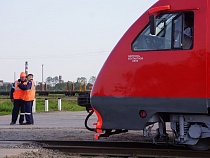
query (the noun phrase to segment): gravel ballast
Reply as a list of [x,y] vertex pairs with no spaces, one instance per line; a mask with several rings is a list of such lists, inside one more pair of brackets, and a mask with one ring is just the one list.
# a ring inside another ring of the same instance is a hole
[[[65,140],[63,141],[72,140],[94,140],[93,136],[96,134],[85,129],[71,128],[55,128],[49,129],[51,128],[43,129],[44,128],[39,129],[35,128],[36,129],[30,128],[32,129],[5,129],[1,130],[0,138],[1,142],[3,140],[23,140],[27,141],[40,140]],[[24,142],[23,144],[19,144],[14,146],[6,145],[4,146],[0,146],[0,149],[38,149],[36,150],[30,151],[13,156],[8,156],[5,158],[60,158],[73,157],[77,158],[81,156],[79,156],[52,150],[44,149],[42,148],[42,144],[31,142],[26,143]],[[98,141],[102,140],[105,141],[135,141],[138,139],[139,141],[143,139],[143,137],[140,137],[140,131],[133,131],[129,132],[111,136],[107,138],[102,138]],[[87,156],[83,156],[81,157],[85,157]]]

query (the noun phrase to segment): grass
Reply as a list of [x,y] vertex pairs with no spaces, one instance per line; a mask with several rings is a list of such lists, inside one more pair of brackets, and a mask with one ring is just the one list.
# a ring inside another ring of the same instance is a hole
[[4,115],[11,114],[12,109],[13,105],[9,99],[1,99],[0,102],[0,115]]
[[[63,95],[51,95],[47,96],[36,96],[36,112],[44,112],[45,110],[45,98],[49,99],[48,100],[48,107],[49,111],[58,111],[58,98],[61,98],[62,111],[83,111],[86,109],[83,107],[81,107],[77,105],[77,97],[70,97]],[[0,115],[5,115],[10,114],[12,113],[13,103],[10,101],[9,96],[0,96]]]

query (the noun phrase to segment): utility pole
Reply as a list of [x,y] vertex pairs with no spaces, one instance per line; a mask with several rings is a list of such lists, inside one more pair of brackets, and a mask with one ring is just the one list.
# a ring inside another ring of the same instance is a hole
[[25,64],[25,72],[27,76],[28,74],[28,61],[26,61]]
[[43,72],[43,68],[44,64],[42,64],[42,90],[44,90],[44,85]]
[[14,83],[16,80],[16,72],[14,72]]

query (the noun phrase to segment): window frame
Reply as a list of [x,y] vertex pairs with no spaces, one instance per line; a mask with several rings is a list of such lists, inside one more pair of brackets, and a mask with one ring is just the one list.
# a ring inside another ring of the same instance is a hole
[[184,14],[187,13],[192,13],[193,15],[193,30],[192,30],[194,33],[194,28],[195,20],[194,11],[185,11],[183,12],[164,12],[160,13],[157,17],[165,14],[177,14],[173,19],[171,22],[172,22],[171,35],[171,49],[160,49],[148,50],[150,49],[146,50],[134,50],[134,49],[133,45],[138,38],[145,30],[147,28],[150,26],[150,22],[147,22],[149,23],[145,25],[145,26],[137,36],[135,37],[130,46],[131,46],[132,53],[133,52],[146,52],[163,51],[168,51],[185,50],[192,50],[194,47],[194,35],[193,33],[192,40],[192,47],[189,49],[183,49],[182,47],[180,48],[174,48],[174,39],[173,41],[174,37],[174,33],[173,35],[174,27],[174,20],[178,18],[181,14],[183,16],[182,19],[182,31],[181,42],[183,42],[184,30],[184,22],[185,18]]
[[[182,46],[179,48],[174,48],[174,42],[175,44],[174,40],[175,42],[174,37],[174,32],[175,30],[174,31],[175,25],[174,21],[180,17],[181,15],[182,17],[182,30],[181,39],[181,43],[183,43],[184,32],[183,34],[184,30],[184,24],[183,26],[184,22],[184,12],[181,12],[175,16],[172,21],[172,25],[171,36],[171,49],[169,50],[183,50]],[[187,50],[189,50],[188,48]]]

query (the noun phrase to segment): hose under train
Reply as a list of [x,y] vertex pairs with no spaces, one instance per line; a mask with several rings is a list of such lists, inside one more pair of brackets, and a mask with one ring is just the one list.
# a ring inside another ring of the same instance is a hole
[[85,127],[90,131],[95,131],[95,129],[94,128],[90,128],[88,125],[88,120],[90,117],[94,112],[94,110],[92,108],[91,110],[87,116],[85,120]]

